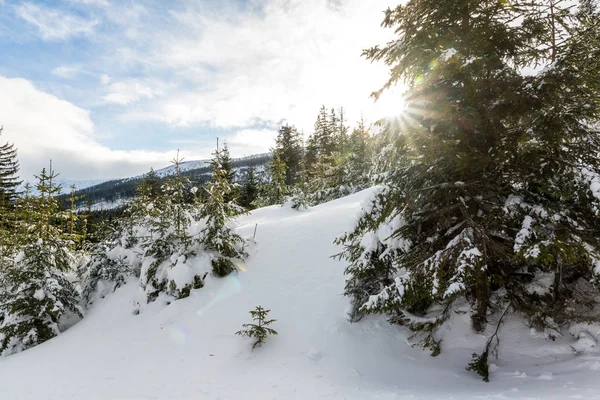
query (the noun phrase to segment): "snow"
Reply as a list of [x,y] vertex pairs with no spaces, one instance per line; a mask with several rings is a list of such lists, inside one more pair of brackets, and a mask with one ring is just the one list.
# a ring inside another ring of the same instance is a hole
[[[470,329],[468,313],[453,313],[447,327],[453,333],[444,337],[442,354],[435,358],[410,344],[410,333],[401,327],[390,325],[380,316],[366,317],[353,325],[345,318],[349,300],[343,296],[345,264],[329,257],[340,251],[331,241],[350,227],[362,203],[374,193],[372,189],[315,207],[303,212],[276,206],[260,209],[238,219],[238,233],[251,238],[257,223],[256,243],[251,242],[247,249],[250,256],[239,272],[222,279],[207,276],[204,288],[192,291],[190,297],[167,304],[159,300],[146,306],[139,315],[133,315],[134,302],[140,290],[136,279],[95,303],[83,320],[57,337],[37,347],[0,360],[0,398],[15,400],[43,400],[252,399],[414,400],[425,399],[600,399],[600,355],[596,347],[591,347],[583,354],[572,347],[584,338],[589,346],[600,331],[597,325],[575,326],[570,334],[552,341],[529,329],[522,320],[507,318],[500,331],[500,358],[492,360],[491,383],[483,383],[478,376],[465,370],[473,352],[481,352],[490,333],[476,334]],[[277,320],[272,326],[280,334],[268,338],[262,347],[252,352],[251,342],[233,334],[251,320],[247,312],[258,305],[272,310],[269,316]],[[204,268],[202,255],[197,258],[177,259],[177,264]],[[473,249],[468,255],[477,256]]]
[[515,253],[519,252],[525,243],[530,237],[532,233],[531,230],[531,226],[533,222],[533,218],[527,214],[524,219],[522,223],[522,229],[518,233],[515,239],[514,248]]
[[45,298],[45,293],[43,289],[37,289],[33,296],[36,299],[41,301],[42,300]]

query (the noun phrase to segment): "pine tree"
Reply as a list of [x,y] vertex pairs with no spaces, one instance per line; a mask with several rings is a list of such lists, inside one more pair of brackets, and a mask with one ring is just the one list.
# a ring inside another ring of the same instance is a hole
[[142,179],[142,185],[145,186],[146,193],[145,195],[151,200],[157,197],[161,194],[161,188],[162,186],[161,179],[153,168],[150,168],[149,172],[144,175]]
[[228,202],[224,199],[233,192],[234,188],[227,178],[227,171],[223,168],[222,159],[222,152],[217,145],[211,164],[212,173],[211,181],[206,188],[207,196],[205,201],[202,205],[199,217],[206,220],[206,227],[202,230],[200,241],[206,249],[215,253],[212,262],[214,276],[223,277],[236,270],[234,259],[242,260],[247,256],[243,249],[244,239],[236,233],[229,225],[231,218],[244,212],[243,208],[232,202]]
[[[17,158],[17,151],[12,144],[6,143],[0,147],[0,207],[6,207],[9,203],[13,202],[18,194],[17,191],[18,186],[23,182],[18,179],[19,164]],[[0,136],[2,133],[3,127],[0,127]]]
[[65,234],[64,236],[66,240],[70,241],[75,245],[79,244],[83,241],[84,237],[79,231],[79,223],[80,217],[78,213],[76,202],[81,199],[81,196],[75,196],[76,186],[72,184],[71,188],[70,195],[67,199],[68,205],[68,209],[63,212],[63,218],[65,219],[66,225],[64,230]]
[[258,197],[259,193],[259,183],[256,176],[255,167],[251,166],[246,170],[246,174],[243,186],[242,187],[239,199],[239,204],[246,209],[251,209],[254,207],[253,204]]
[[0,354],[7,355],[27,349],[54,337],[60,333],[59,321],[63,316],[71,314],[82,317],[83,313],[79,305],[80,295],[77,289],[66,277],[66,273],[71,270],[73,257],[63,236],[60,224],[55,223],[59,216],[59,204],[55,197],[60,191],[60,187],[54,184],[57,175],[50,169],[47,174],[45,168],[38,177],[37,190],[40,196],[34,197],[27,196],[21,200],[18,209],[22,214],[19,219],[19,233],[18,244],[20,248],[19,254],[3,273],[2,284],[4,291],[0,293],[0,313],[3,317],[0,323]]
[[347,161],[347,174],[345,184],[353,187],[353,191],[363,189],[367,187],[369,182],[369,175],[371,164],[371,156],[369,153],[367,143],[368,134],[363,120],[361,119],[357,127],[352,132],[348,140],[349,155]]
[[[161,189],[161,194],[145,207],[148,216],[146,224],[150,234],[142,240],[142,246],[144,253],[144,257],[154,259],[152,263],[143,267],[141,273],[141,282],[146,291],[149,302],[154,301],[162,292],[180,299],[189,295],[189,287],[178,287],[174,281],[169,279],[168,271],[177,264],[184,265],[188,258],[196,253],[192,247],[194,241],[188,231],[195,211],[195,203],[189,203],[187,194],[191,189],[190,181],[182,175],[181,166],[183,159],[179,159],[179,150],[176,157],[170,162],[175,166],[174,175],[165,181]],[[204,285],[201,278],[196,286]]]
[[303,183],[307,184],[313,180],[316,174],[316,167],[318,159],[318,150],[317,141],[314,134],[310,135],[306,143],[305,155],[304,162],[304,169],[302,175]]
[[227,144],[226,143],[221,151],[221,163],[222,167],[225,172],[224,176],[231,187],[231,191],[226,195],[225,194],[224,198],[226,202],[233,202],[238,196],[239,189],[239,185],[235,181],[235,172],[233,168],[232,160],[230,154]]
[[288,187],[292,187],[299,182],[302,167],[303,155],[303,148],[302,139],[299,133],[295,127],[286,124],[280,127],[276,139],[276,143],[275,147],[272,151],[273,155],[277,155],[286,166],[285,175],[285,183]]
[[134,275],[133,263],[125,257],[120,256],[115,259],[109,256],[111,246],[116,244],[109,241],[101,243],[94,247],[93,252],[86,265],[81,268],[79,272],[79,277],[83,283],[82,296],[85,306],[88,307],[94,303],[96,295],[102,297],[107,294],[114,291],[125,284],[127,277]]
[[[565,11],[549,10],[542,22],[538,15],[545,2],[441,2],[430,0],[413,0],[386,12],[383,26],[394,28],[399,37],[385,46],[364,51],[370,60],[383,60],[391,68],[390,77],[382,91],[403,80],[408,86],[408,114],[394,145],[403,160],[394,159],[385,182],[386,186],[359,220],[354,230],[337,240],[346,248],[340,256],[348,261],[346,293],[352,297],[355,315],[384,311],[392,322],[403,324],[424,335],[424,345],[440,352],[439,327],[446,321],[453,307],[462,301],[470,303],[472,328],[483,333],[488,322],[500,323],[499,308],[510,309],[528,318],[531,324],[552,333],[561,324],[585,320],[597,320],[592,300],[598,293],[599,228],[597,184],[600,180],[599,137],[594,125],[600,120],[600,83],[597,79],[600,57],[598,14],[556,18]],[[489,347],[470,365],[486,378]],[[541,276],[551,276],[553,284],[542,293],[531,289]],[[542,72],[530,76],[521,71],[535,63],[548,65]],[[554,1],[551,8],[560,7],[562,2]]]
[[253,349],[261,346],[269,335],[277,335],[278,333],[274,329],[267,327],[277,321],[273,319],[268,320],[268,313],[272,310],[266,310],[261,306],[257,306],[255,309],[249,312],[256,324],[242,324],[243,329],[237,332],[235,334],[244,337],[256,338],[257,340],[252,347]]
[[264,205],[283,204],[289,192],[286,182],[286,165],[276,152],[267,168],[270,179],[270,181],[265,190],[265,196]]
[[347,195],[349,192],[347,163],[349,155],[349,150],[347,132],[348,128],[344,125],[343,108],[338,119],[334,108],[328,113],[324,105],[320,111],[315,124],[315,131],[308,142],[306,161],[308,182],[308,188],[312,202],[317,204]]

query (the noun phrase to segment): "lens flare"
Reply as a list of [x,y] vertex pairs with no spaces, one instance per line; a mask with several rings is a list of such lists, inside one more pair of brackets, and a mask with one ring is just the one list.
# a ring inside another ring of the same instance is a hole
[[223,279],[223,283],[214,296],[211,291],[211,300],[202,308],[195,313],[199,316],[201,316],[207,311],[220,301],[230,297],[241,290],[242,284],[237,274],[231,274]]
[[188,335],[188,331],[187,327],[183,327],[171,326],[167,329],[169,330],[169,335],[173,341],[177,344],[182,346],[186,344],[187,339]]
[[237,264],[238,269],[242,271],[242,272],[246,272],[247,268],[245,263],[241,263],[241,262]]
[[383,91],[373,105],[373,114],[378,118],[400,117],[404,114],[406,105],[404,96],[403,95],[406,88],[400,85],[393,88]]

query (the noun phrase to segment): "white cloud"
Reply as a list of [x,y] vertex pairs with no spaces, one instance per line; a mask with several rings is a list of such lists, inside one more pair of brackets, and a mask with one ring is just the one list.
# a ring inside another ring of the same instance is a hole
[[[290,122],[306,133],[312,132],[314,120],[321,105],[345,108],[348,124],[354,124],[363,113],[368,121],[382,116],[380,110],[393,110],[395,99],[389,96],[386,106],[374,106],[369,94],[380,87],[387,79],[387,67],[379,63],[373,64],[361,57],[362,49],[390,40],[394,32],[380,28],[384,8],[396,5],[398,0],[250,0],[242,7],[235,0],[213,1],[182,0],[177,2],[148,2],[140,3],[97,0],[69,0],[71,6],[84,13],[91,5],[96,19],[86,19],[76,14],[27,3],[16,7],[18,16],[37,26],[45,40],[64,39],[77,35],[94,35],[95,52],[52,71],[55,76],[91,76],[98,87],[86,93],[91,107],[119,104],[116,121],[125,121],[135,129],[135,121],[153,121],[173,127],[224,128],[238,132],[227,140],[235,157],[268,150],[279,123]],[[64,155],[76,177],[88,178],[132,175],[142,165],[163,166],[173,157],[161,153],[112,151],[100,145],[88,112],[35,89],[26,81],[12,80],[11,89],[0,92],[0,110],[20,107],[5,122],[5,136],[10,134],[26,154],[36,152],[37,160]],[[206,146],[201,139],[188,159],[208,157],[215,146]],[[21,105],[12,104],[7,93],[18,93],[16,81],[26,89]],[[45,96],[52,98],[42,109],[33,105]],[[48,140],[40,132],[53,131]],[[173,129],[172,145],[179,138]],[[35,157],[27,156],[28,163],[37,161]],[[79,75],[71,68],[81,67]],[[36,164],[34,171],[43,166]]]
[[99,7],[107,7],[111,4],[106,0],[69,0],[70,3],[77,4],[89,5]]
[[275,125],[285,120],[310,131],[321,104],[333,107],[345,106],[350,123],[359,119],[362,111],[368,119],[374,106],[369,94],[383,84],[387,76],[387,68],[380,64],[372,64],[360,56],[363,49],[387,41],[393,33],[380,27],[384,8],[396,3],[392,0],[342,0],[335,2],[324,0],[266,0],[261,10],[242,9],[220,2],[217,9],[207,8],[206,4],[189,0],[183,10],[171,11],[169,21],[144,31],[145,42],[119,48],[115,62],[133,70],[144,69],[145,76],[138,79],[169,80],[172,88],[143,106],[125,113],[124,120],[157,120],[172,126],[208,125],[219,128],[246,128],[257,123]]
[[[129,81],[119,82],[111,84],[108,88],[108,93],[103,98],[106,102],[115,104],[126,105],[137,101],[144,98],[152,98],[156,95],[160,95],[160,92],[135,80],[131,80]],[[102,81],[107,83],[111,79],[106,80],[104,75]]]
[[51,72],[52,74],[66,79],[71,79],[75,77],[80,73],[81,73],[81,67],[79,66],[72,66],[64,65],[54,68]]
[[273,146],[277,132],[276,130],[266,129],[244,129],[237,132],[234,136],[224,139],[233,155],[240,157],[267,152],[269,148]]
[[100,21],[96,19],[88,19],[62,11],[45,7],[41,7],[31,3],[24,3],[16,8],[16,14],[21,18],[38,28],[42,38],[45,40],[62,40],[79,35],[91,35]]
[[[103,179],[135,176],[148,171],[150,167],[159,168],[166,166],[173,157],[178,146],[158,152],[141,150],[131,151],[113,150],[99,143],[95,127],[88,111],[37,89],[32,83],[24,79],[11,79],[0,76],[0,108],[3,112],[0,121],[4,128],[0,141],[14,143],[18,150],[18,157],[21,164],[21,178],[29,181],[53,160],[53,166],[64,178],[75,179]],[[239,131],[231,137],[222,137],[221,140],[227,142],[234,157],[266,152],[272,144],[277,131],[265,129],[261,130],[246,130]],[[181,156],[189,160],[208,159],[216,146],[211,140],[185,144],[189,150],[181,152]]]
[[10,79],[0,76],[0,108],[3,112],[0,123],[4,128],[1,140],[14,143],[18,150],[18,154],[22,169],[20,176],[28,181],[53,159],[54,168],[66,178],[85,179],[124,177],[139,174],[148,170],[150,166],[165,166],[172,157],[172,152],[128,151],[114,151],[97,142],[93,123],[88,112],[70,103],[36,89],[29,81],[22,79]]
[[111,77],[110,76],[106,74],[102,74],[100,77],[100,79],[101,83],[106,85],[106,84],[110,83],[111,79]]

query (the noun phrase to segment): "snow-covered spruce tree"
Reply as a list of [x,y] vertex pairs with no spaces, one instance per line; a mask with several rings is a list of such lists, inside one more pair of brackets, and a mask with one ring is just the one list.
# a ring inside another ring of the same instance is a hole
[[[0,146],[0,204],[9,203],[13,202],[17,196],[17,189],[21,183],[18,177],[19,165],[17,158],[17,149],[15,149],[13,144],[6,143]],[[4,128],[0,127],[0,136]]]
[[189,201],[188,192],[193,190],[189,180],[181,174],[181,160],[178,153],[176,158],[172,162],[175,167],[174,175],[165,181],[162,187],[162,193],[146,206],[149,216],[147,223],[148,235],[142,239],[142,245],[145,261],[141,269],[140,282],[146,293],[149,302],[155,300],[159,294],[164,293],[179,298],[187,297],[192,289],[203,287],[202,278],[198,276],[194,277],[193,282],[180,287],[176,281],[170,278],[170,272],[176,265],[180,268],[191,268],[185,264],[188,258],[196,254],[193,247],[194,241],[188,230],[190,226],[192,216],[195,212],[196,201]]
[[123,228],[126,242],[126,247],[131,248],[145,235],[145,231],[152,215],[156,214],[153,210],[155,207],[155,201],[162,195],[162,185],[155,171],[152,168],[148,173],[144,174],[140,182],[136,187],[134,200],[129,203],[121,220],[119,225]]
[[102,298],[109,293],[113,292],[124,284],[129,276],[139,276],[143,259],[143,252],[139,243],[143,237],[141,232],[145,232],[148,215],[141,212],[140,200],[136,197],[134,201],[130,203],[125,217],[119,220],[115,226],[106,225],[101,232],[97,232],[97,241],[89,250],[86,262],[81,265],[78,271],[78,276],[81,283],[83,304],[87,308],[91,306],[98,297]]
[[[441,349],[440,326],[449,318],[451,309],[461,302],[469,303],[472,327],[476,332],[491,333],[482,354],[475,356],[469,367],[488,379],[487,358],[497,344],[497,328],[507,311],[526,316],[532,325],[554,336],[571,322],[598,320],[597,303],[600,266],[599,163],[600,137],[594,126],[600,118],[600,83],[596,77],[600,64],[600,25],[596,8],[578,14],[564,2],[502,2],[413,0],[386,12],[383,25],[395,29],[399,37],[385,46],[364,51],[370,60],[383,60],[392,70],[383,91],[402,79],[408,86],[407,111],[396,146],[405,158],[386,174],[385,185],[361,216],[354,230],[337,239],[345,248],[340,257],[348,261],[346,293],[352,298],[355,319],[367,313],[386,313],[392,322],[409,326],[436,355]],[[535,63],[547,64],[544,71],[527,76],[522,69]]]
[[135,271],[133,266],[134,262],[121,255],[115,257],[111,255],[111,251],[115,246],[114,242],[107,241],[99,243],[92,249],[92,253],[86,265],[80,269],[80,278],[83,283],[82,292],[82,297],[86,308],[93,304],[97,297],[103,297],[107,294],[113,292],[120,287],[125,284],[127,278],[134,275]]
[[56,176],[51,168],[47,174],[45,168],[38,177],[37,189],[40,197],[26,197],[19,200],[20,205],[19,209],[23,214],[19,216],[19,236],[17,240],[20,251],[14,260],[4,272],[2,277],[4,290],[0,295],[0,354],[7,355],[27,349],[54,337],[60,333],[59,324],[61,318],[71,315],[84,316],[79,306],[80,294],[74,285],[65,276],[71,269],[72,254],[60,228],[60,224],[54,224],[59,212],[59,205],[55,197],[60,191],[60,187],[54,184]]
[[222,152],[217,145],[211,164],[212,172],[211,181],[206,188],[207,195],[198,216],[206,220],[206,227],[202,230],[200,241],[206,249],[214,253],[212,261],[213,275],[223,277],[237,269],[234,260],[242,260],[247,256],[243,249],[244,239],[236,233],[230,225],[231,218],[245,212],[243,208],[232,202],[225,201],[226,197],[231,194],[234,188],[227,178],[227,173],[222,164]]

